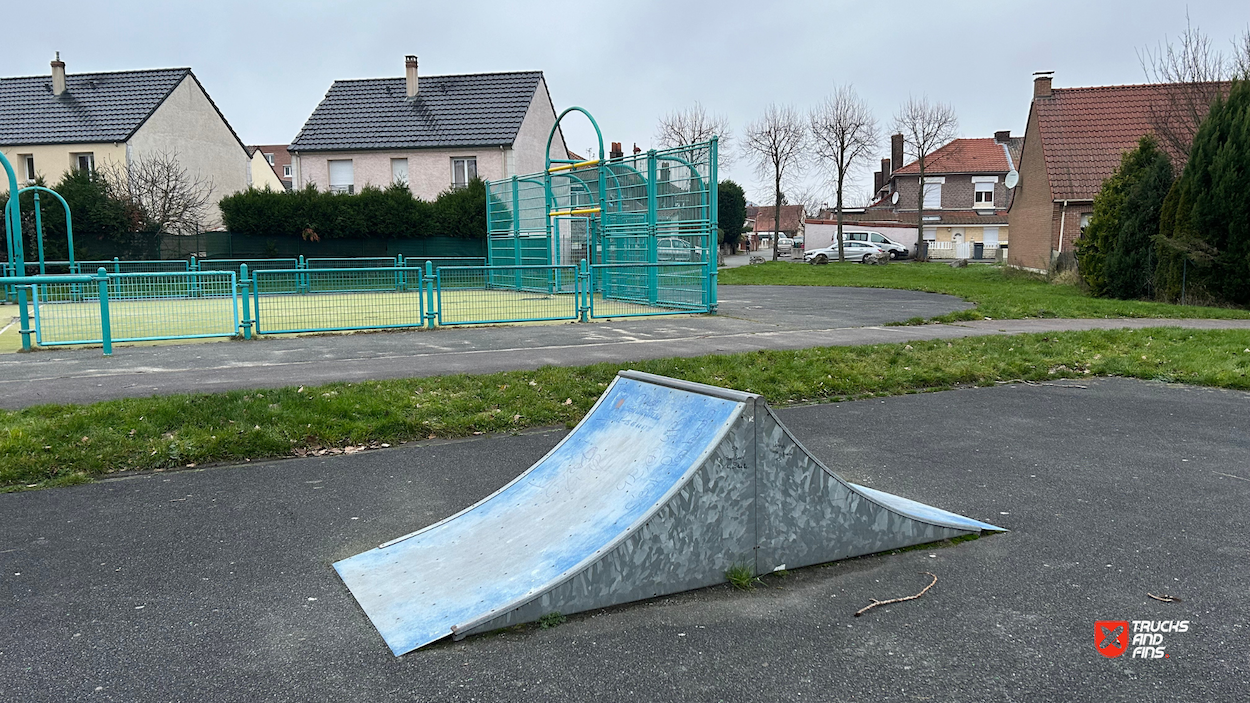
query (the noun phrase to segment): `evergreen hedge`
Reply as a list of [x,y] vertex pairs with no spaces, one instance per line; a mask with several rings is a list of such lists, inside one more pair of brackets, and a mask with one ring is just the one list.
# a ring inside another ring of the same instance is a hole
[[433,203],[415,198],[406,186],[396,184],[384,189],[366,186],[358,194],[338,194],[321,191],[312,185],[300,190],[280,191],[250,189],[223,198],[220,202],[225,227],[231,232],[256,236],[281,237],[299,237],[314,241],[329,239],[402,239],[436,237],[484,239],[486,235],[486,191],[482,180],[474,179],[464,188],[442,192]]
[[1185,169],[1168,194],[1163,206],[1157,248],[1159,263],[1156,274],[1156,284],[1162,294],[1171,299],[1179,298],[1186,267],[1189,292],[1212,301],[1243,305],[1250,304],[1250,81],[1235,81],[1226,100],[1218,99],[1199,128]]

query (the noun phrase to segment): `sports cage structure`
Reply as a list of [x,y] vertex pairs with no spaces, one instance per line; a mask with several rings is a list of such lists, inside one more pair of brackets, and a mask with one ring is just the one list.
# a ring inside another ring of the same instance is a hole
[[[19,189],[12,166],[0,155],[10,186],[4,219],[9,232],[21,231],[17,196],[34,190],[38,262],[25,262],[22,237],[8,237],[8,256],[0,275],[5,300],[18,304],[22,347],[97,344],[111,355],[112,342],[125,342],[403,328],[552,321],[716,312],[716,139],[678,148],[605,158],[600,134],[600,157],[581,161],[549,157],[543,173],[487,182],[487,258],[420,258],[393,257],[75,261],[70,207],[55,192],[37,185]],[[69,259],[45,261],[38,199],[41,192],[55,196],[65,210]],[[583,113],[598,128],[588,111],[575,107],[562,112],[549,134],[548,149],[562,119],[571,112]]]

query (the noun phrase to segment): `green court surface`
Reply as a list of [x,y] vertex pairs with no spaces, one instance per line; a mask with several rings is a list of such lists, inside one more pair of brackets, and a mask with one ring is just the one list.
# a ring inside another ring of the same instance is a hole
[[[259,319],[260,334],[290,334],[422,326],[428,302],[419,291],[287,294],[263,295],[249,299],[252,319]],[[200,337],[230,338],[237,333],[236,320],[244,320],[243,301],[228,297],[194,298],[170,298],[110,301],[108,310],[114,342]],[[573,294],[502,290],[443,288],[435,297],[441,304],[441,325],[505,322],[541,322],[577,319],[577,297]],[[71,342],[99,342],[101,335],[99,304],[95,301],[78,302],[43,302],[39,304],[38,323],[45,348]],[[592,302],[595,315],[602,318],[674,313],[673,309],[596,296]],[[20,350],[16,306],[5,306],[3,324],[14,323],[0,333],[0,351]]]

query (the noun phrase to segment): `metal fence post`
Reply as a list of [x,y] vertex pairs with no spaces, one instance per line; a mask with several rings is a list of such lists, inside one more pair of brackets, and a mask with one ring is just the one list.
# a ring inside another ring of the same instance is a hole
[[581,259],[579,263],[578,278],[578,292],[579,314],[580,321],[585,322],[589,322],[590,289],[589,268],[586,259]]
[[17,299],[20,311],[20,333],[22,341],[22,351],[31,351],[31,345],[30,336],[33,330],[30,327],[30,319],[27,307],[27,293],[26,286],[16,285]]
[[[307,273],[297,273],[297,292],[305,293],[310,291],[310,281]],[[305,258],[302,254],[298,256],[297,269],[307,271],[307,263]]]
[[250,273],[252,274],[251,284],[254,307],[253,307],[255,315],[254,324],[257,335],[261,334],[260,315],[259,280],[259,274],[258,270],[254,270]]
[[107,270],[101,266],[97,271],[97,282],[99,294],[101,329],[103,352],[104,356],[112,356],[111,325],[108,296],[108,286],[109,282]]
[[405,266],[403,254],[401,253],[397,254],[395,263],[396,269],[396,274],[395,274],[397,290],[401,292],[407,292],[407,281],[406,272],[403,267]]
[[242,308],[243,316],[240,325],[242,328],[244,340],[252,340],[251,298],[249,291],[249,285],[251,281],[248,275],[248,268],[246,263],[240,265],[240,271],[239,282],[236,288],[235,295],[236,302],[239,298],[239,289],[242,289]]
[[435,270],[431,261],[427,260],[425,264],[425,281],[427,300],[426,323],[427,329],[434,329],[437,313],[435,306]]

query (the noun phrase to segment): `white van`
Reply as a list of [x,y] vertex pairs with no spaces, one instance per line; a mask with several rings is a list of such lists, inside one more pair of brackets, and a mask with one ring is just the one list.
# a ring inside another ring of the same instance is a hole
[[[843,230],[844,241],[863,241],[875,244],[891,254],[891,258],[898,259],[906,258],[909,253],[907,248],[894,242],[878,232],[862,230]],[[836,247],[836,238],[834,243]]]

